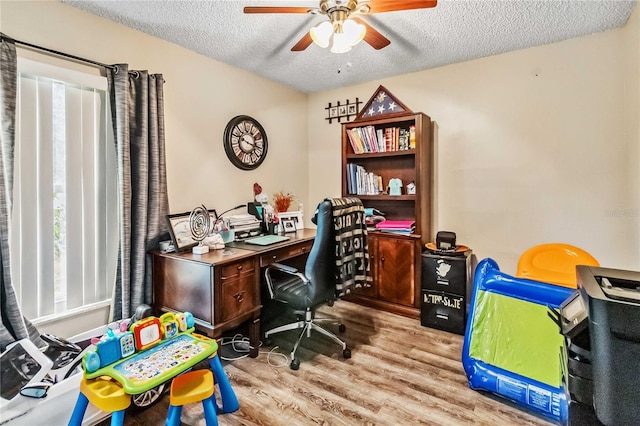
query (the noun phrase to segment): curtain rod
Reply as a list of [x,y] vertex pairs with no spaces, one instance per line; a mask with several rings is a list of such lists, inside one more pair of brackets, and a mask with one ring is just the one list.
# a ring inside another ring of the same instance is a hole
[[[47,52],[55,55],[64,57],[69,58],[74,60],[91,64],[99,67],[108,68],[112,70],[116,73],[118,72],[118,67],[114,65],[110,65],[88,59],[40,46],[11,38],[0,32],[0,41],[5,40],[35,49]],[[138,71],[133,71],[128,73],[135,75],[139,75]]]

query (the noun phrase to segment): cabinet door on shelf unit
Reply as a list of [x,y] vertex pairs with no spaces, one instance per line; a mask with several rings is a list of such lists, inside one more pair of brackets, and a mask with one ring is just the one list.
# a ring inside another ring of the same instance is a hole
[[390,302],[408,306],[415,306],[415,243],[413,240],[382,236],[377,239],[377,258],[376,262],[378,293],[379,298]]

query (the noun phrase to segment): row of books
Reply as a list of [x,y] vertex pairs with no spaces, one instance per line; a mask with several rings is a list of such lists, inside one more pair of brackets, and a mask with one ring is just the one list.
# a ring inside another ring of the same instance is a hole
[[349,163],[346,165],[347,175],[347,190],[349,195],[377,195],[384,192],[384,188],[382,180],[382,177],[371,172],[367,172],[363,166],[353,163]]
[[416,140],[415,135],[415,126],[410,126],[409,128],[391,127],[376,129],[373,125],[352,128],[346,130],[346,132],[354,153],[358,154],[363,153],[368,153],[387,152],[403,150],[415,149]]

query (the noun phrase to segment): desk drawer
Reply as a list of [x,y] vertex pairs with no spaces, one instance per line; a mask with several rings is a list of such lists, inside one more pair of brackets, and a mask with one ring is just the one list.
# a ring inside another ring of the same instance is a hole
[[251,273],[254,271],[254,263],[253,259],[246,259],[246,260],[223,266],[222,265],[221,271],[221,275],[222,280],[239,277],[244,274]]
[[252,310],[256,306],[257,296],[257,292],[255,287],[256,279],[255,274],[248,274],[236,279],[226,281],[222,283],[222,320],[223,322],[234,318]]
[[310,252],[312,246],[312,242],[308,242],[310,243],[300,244],[295,246],[285,247],[281,249],[264,254],[260,256],[260,267],[265,267],[275,262],[278,262],[292,258],[306,254]]
[[465,304],[464,296],[441,292],[422,290],[421,325],[459,334],[464,334],[466,324],[465,319]]

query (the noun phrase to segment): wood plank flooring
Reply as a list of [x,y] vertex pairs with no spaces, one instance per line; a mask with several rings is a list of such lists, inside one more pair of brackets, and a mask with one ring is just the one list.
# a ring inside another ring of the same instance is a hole
[[[343,335],[352,351],[351,359],[343,359],[341,348],[323,336],[314,334],[311,339],[304,339],[297,353],[302,362],[298,371],[290,370],[289,364],[276,355],[267,355],[272,348],[262,347],[257,358],[246,358],[222,362],[240,403],[238,412],[218,415],[219,425],[448,425],[517,425],[548,426],[553,423],[523,411],[499,399],[470,389],[461,363],[462,336],[452,334],[421,326],[419,321],[339,300],[334,307],[323,307],[319,311],[322,316],[341,318],[347,329]],[[169,398],[167,393],[161,402],[148,409],[137,413],[127,412],[125,426],[163,425],[167,411]],[[201,404],[191,404],[183,408],[182,425],[205,426]],[[297,337],[297,330],[273,336],[273,346],[280,345],[278,351],[288,355]],[[228,350],[226,345],[220,352],[224,357]],[[107,426],[109,421],[103,421],[100,426]]]

